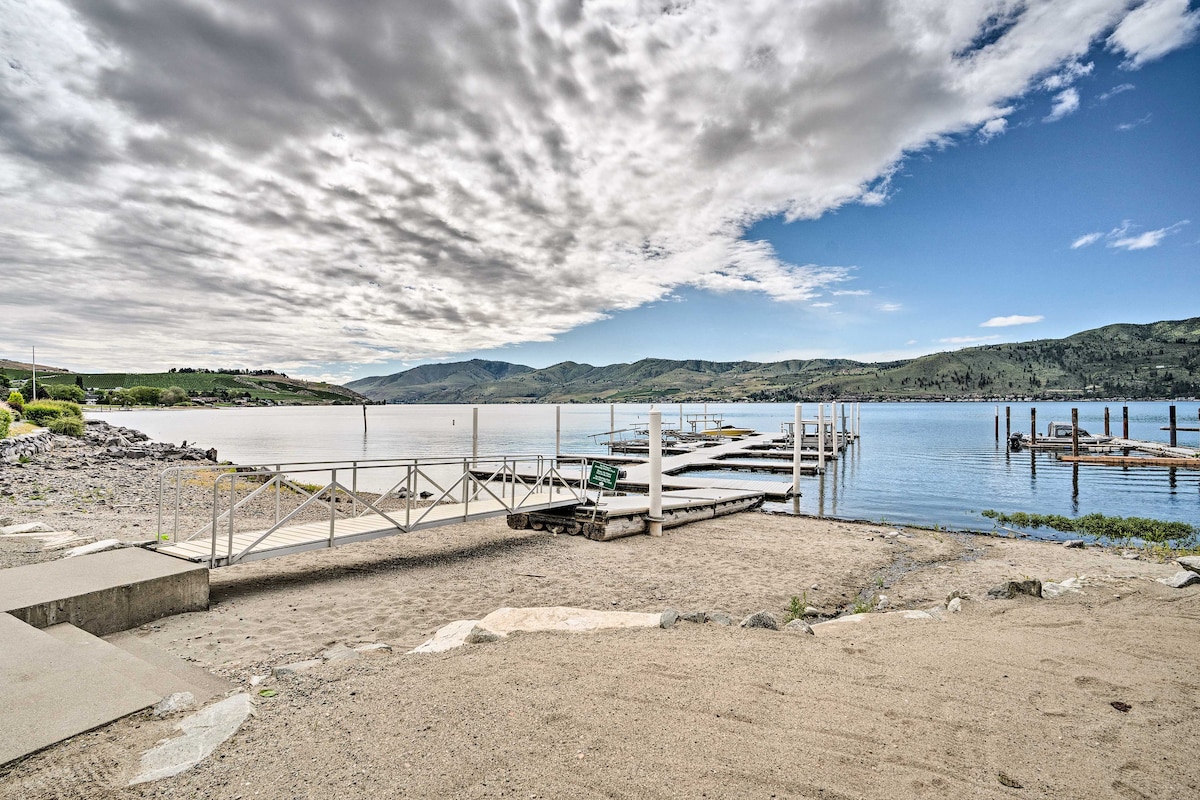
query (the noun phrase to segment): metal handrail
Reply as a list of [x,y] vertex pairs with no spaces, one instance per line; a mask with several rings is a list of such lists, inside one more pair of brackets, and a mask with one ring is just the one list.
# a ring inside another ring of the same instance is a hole
[[[169,467],[159,475],[158,541],[162,542],[169,497],[173,494],[174,505],[170,539],[177,543],[182,501],[182,485],[186,475],[220,472],[213,481],[211,521],[188,538],[208,533],[210,565],[215,566],[219,558],[233,564],[312,506],[327,505],[329,509],[330,542],[332,546],[338,516],[353,518],[373,513],[402,532],[422,523],[436,507],[450,500],[463,503],[462,519],[470,518],[472,503],[490,498],[510,513],[522,507],[536,495],[546,490],[551,496],[564,489],[581,502],[586,496],[587,457],[568,458],[533,455],[472,458],[402,459],[303,462],[303,466],[279,463],[265,466],[197,465]],[[403,485],[405,492],[404,513],[386,512],[359,492],[358,470],[403,469],[404,475],[393,483],[385,496]],[[237,512],[270,490],[275,490],[274,522],[250,544],[233,553]],[[314,493],[296,483],[295,473],[330,473],[328,482]],[[422,482],[441,492],[424,508],[413,508],[417,489]],[[282,490],[285,485],[303,498],[297,507],[284,514],[280,506]],[[449,483],[430,474],[430,468],[452,466],[461,470],[457,479]],[[242,498],[238,497],[238,478],[254,477],[265,481]],[[578,478],[567,478],[560,468],[565,462],[580,465]],[[339,491],[350,500],[350,509],[337,508]],[[531,475],[521,473],[521,464],[531,462],[535,465]],[[225,533],[224,555],[218,556],[218,537]],[[351,472],[350,488],[339,477],[339,473]],[[224,496],[228,497],[228,507],[222,508]]]

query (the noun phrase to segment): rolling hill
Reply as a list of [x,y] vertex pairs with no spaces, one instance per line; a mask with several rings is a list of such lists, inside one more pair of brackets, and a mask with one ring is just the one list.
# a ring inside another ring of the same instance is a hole
[[771,363],[649,359],[600,367],[568,361],[541,369],[490,360],[420,366],[403,372],[353,381],[346,386],[376,401],[416,403],[499,402],[803,401],[834,398],[875,400],[992,399],[1168,398],[1200,395],[1200,318],[1144,324],[1114,324],[1062,338],[982,346],[887,363],[865,363],[841,359],[791,360]]

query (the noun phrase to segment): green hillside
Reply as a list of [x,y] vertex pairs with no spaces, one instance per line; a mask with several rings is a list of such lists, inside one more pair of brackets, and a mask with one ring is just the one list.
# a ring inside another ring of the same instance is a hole
[[[107,373],[43,372],[39,365],[37,377],[39,384],[77,384],[88,390],[105,390],[143,386],[162,388],[178,386],[192,394],[271,401],[283,404],[313,404],[360,403],[367,399],[356,392],[337,385],[299,380],[275,373],[251,374],[216,372]],[[26,380],[32,375],[26,364],[15,368],[0,368],[12,380]]]
[[771,363],[649,359],[600,367],[568,361],[539,370],[497,362],[476,361],[420,367],[390,376],[367,378],[347,385],[372,399],[393,402],[503,402],[798,401],[835,398],[877,400],[1002,399],[1162,398],[1200,396],[1200,318],[1140,325],[1116,324],[1057,339],[984,346],[892,362],[871,364],[839,359],[791,360]]

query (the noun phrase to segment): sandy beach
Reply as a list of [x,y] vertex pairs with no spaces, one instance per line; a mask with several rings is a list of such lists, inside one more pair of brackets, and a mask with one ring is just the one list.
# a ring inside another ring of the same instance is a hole
[[[386,642],[392,652],[324,664],[301,674],[268,678],[253,688],[258,713],[206,761],[173,778],[127,788],[142,751],[174,733],[174,720],[139,713],[0,769],[0,798],[119,797],[715,797],[910,798],[1074,797],[1121,798],[1191,797],[1200,793],[1200,591],[1162,585],[1179,567],[1107,549],[749,512],[671,530],[661,540],[641,536],[609,542],[507,528],[502,519],[447,527],[218,570],[211,575],[211,610],[167,618],[137,630],[136,636],[249,690],[251,678],[341,645]],[[152,536],[157,471],[164,462],[102,459],[85,444],[65,444],[17,469],[5,468],[0,517],[135,541]],[[585,633],[526,633],[433,655],[407,654],[447,622],[480,618],[498,608],[538,606],[650,612],[724,611],[736,624],[680,622],[672,627]],[[735,621],[763,609],[784,620],[792,597],[802,598],[826,619],[864,605],[877,609],[882,594],[886,606],[816,635],[740,628]],[[1082,589],[1052,598],[989,599],[990,587],[1025,578],[1078,581]],[[46,557],[27,542],[0,542],[0,564],[15,565]],[[933,610],[932,620],[906,620],[882,610]],[[964,597],[956,614],[945,608],[951,592]]]

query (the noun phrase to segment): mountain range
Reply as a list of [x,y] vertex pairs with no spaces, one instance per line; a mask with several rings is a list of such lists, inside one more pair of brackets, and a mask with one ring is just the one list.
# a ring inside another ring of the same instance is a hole
[[845,359],[789,360],[769,363],[652,359],[602,366],[567,361],[541,369],[498,361],[478,360],[424,365],[390,375],[364,378],[344,385],[372,400],[401,403],[441,403],[725,401],[794,402],[839,398],[865,400],[1163,398],[1200,396],[1200,317],[1147,324],[1114,324],[1057,339],[980,346],[892,362],[867,363]]

